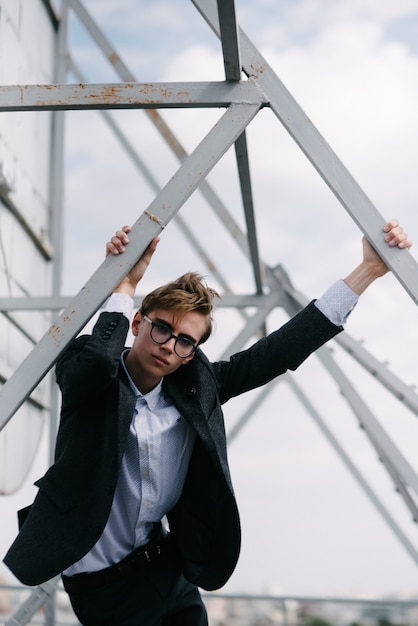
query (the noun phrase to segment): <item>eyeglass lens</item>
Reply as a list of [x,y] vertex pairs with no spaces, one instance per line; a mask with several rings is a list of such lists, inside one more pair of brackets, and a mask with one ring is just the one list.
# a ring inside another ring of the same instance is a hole
[[[170,329],[167,326],[153,321],[151,329],[151,338],[157,343],[161,344],[165,343],[169,341],[173,335]],[[183,358],[189,356],[193,351],[195,347],[192,341],[185,337],[176,337],[174,348],[174,350],[178,356],[183,357]]]

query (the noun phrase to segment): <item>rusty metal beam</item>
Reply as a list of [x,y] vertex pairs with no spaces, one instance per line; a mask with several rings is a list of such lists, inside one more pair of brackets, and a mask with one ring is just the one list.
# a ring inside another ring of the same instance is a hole
[[216,82],[151,83],[69,84],[45,85],[20,85],[0,86],[0,111],[19,111],[99,109],[126,109],[135,108],[146,109],[169,108],[213,108],[226,107],[244,102],[250,104],[260,103],[260,97],[267,104],[258,87],[251,81],[233,83],[220,81]]

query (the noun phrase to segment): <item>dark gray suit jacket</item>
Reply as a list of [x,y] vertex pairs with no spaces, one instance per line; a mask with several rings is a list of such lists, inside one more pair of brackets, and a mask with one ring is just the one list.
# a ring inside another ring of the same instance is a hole
[[[55,576],[86,554],[100,537],[108,518],[125,443],[136,401],[119,361],[129,327],[127,319],[120,313],[101,313],[91,335],[75,339],[58,360],[56,370],[57,380],[62,392],[62,408],[54,464],[36,484],[40,488],[18,536],[5,557],[5,562],[19,580],[28,585],[39,584]],[[212,590],[224,585],[235,568],[240,549],[240,523],[228,466],[223,415],[221,405],[233,397],[264,384],[289,369],[294,370],[317,348],[343,329],[331,324],[312,303],[280,329],[255,343],[250,349],[237,353],[228,361],[210,363],[199,348],[192,360],[164,379],[164,389],[180,412],[197,432],[196,442],[182,494],[178,503],[168,515],[171,533],[180,553],[186,578],[201,588]]]

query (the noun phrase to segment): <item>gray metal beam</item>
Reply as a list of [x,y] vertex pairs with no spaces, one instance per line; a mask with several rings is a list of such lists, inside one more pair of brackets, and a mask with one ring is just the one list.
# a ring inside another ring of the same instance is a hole
[[42,255],[45,260],[49,261],[52,259],[54,252],[53,247],[46,234],[42,232],[37,231],[24,214],[12,199],[10,194],[11,190],[5,189],[4,190],[0,184],[0,199],[4,205],[11,213],[32,242]]
[[[70,6],[108,60],[112,65],[122,80],[126,82],[136,82],[135,78],[105,35],[99,28],[80,0],[67,0],[68,5]],[[251,260],[251,255],[248,240],[228,211],[218,195],[207,181],[203,181],[199,188],[200,192],[206,200],[244,254]],[[187,152],[178,140],[158,111],[153,109],[143,109],[145,113],[164,139],[169,147],[181,162],[187,157]],[[255,269],[255,276],[258,270]]]
[[212,108],[227,107],[233,104],[247,103],[268,104],[267,100],[263,98],[258,86],[251,80],[238,83],[225,81],[211,82],[133,83],[32,85],[18,85],[0,86],[0,112],[15,111],[122,109],[139,108],[143,109],[168,108]]
[[386,458],[390,460],[390,464],[395,467],[399,476],[403,483],[408,484],[415,492],[418,496],[418,476],[416,472],[406,460],[384,430],[365,402],[357,392],[342,370],[338,365],[327,347],[321,347],[316,353],[318,357],[333,378],[339,386],[341,391],[369,438],[372,444],[376,443],[377,453],[382,450]]
[[5,622],[5,626],[21,626],[28,623],[35,614],[54,594],[60,577],[59,576],[35,588],[27,599],[19,608],[14,615]]
[[363,347],[360,342],[355,341],[349,334],[345,333],[335,338],[335,341],[356,361],[398,399],[402,403],[418,417],[418,396],[413,386],[407,385],[388,369],[387,365],[380,362]]
[[[256,234],[249,165],[245,132],[237,141],[235,146],[243,203],[247,226],[248,243],[242,233],[240,238],[241,248],[252,263],[255,283],[257,292],[262,293],[262,268],[258,253],[258,247]],[[223,32],[222,41],[226,76],[228,80],[238,80],[241,76],[241,64],[239,50],[238,29],[234,4],[231,0],[226,1],[222,0],[219,7],[219,15]],[[85,8],[79,0],[68,0],[70,5],[108,59],[124,81],[134,82],[135,78],[106,37],[100,30]],[[232,236],[236,239],[239,232],[237,225],[233,223],[225,208],[209,184],[205,181],[200,188],[201,192],[220,218],[228,228]],[[170,147],[180,160],[184,159],[187,154],[157,111],[146,111],[151,116],[151,120],[158,129]]]
[[130,270],[145,250],[150,241],[162,231],[219,160],[231,146],[257,113],[261,104],[253,104],[232,105],[189,157],[185,160],[176,173],[134,224],[130,234],[131,244],[122,257],[109,255],[68,307],[64,311],[7,382],[0,390],[0,405],[1,409],[0,430],[4,427],[29,394],[52,366],[60,353],[83,327],[121,280]]
[[[365,433],[395,484],[406,505],[411,511],[414,519],[416,516],[416,508],[405,487],[410,486],[418,496],[418,478],[417,474],[392,441],[371,411],[365,402],[336,362],[327,346],[323,346],[315,353],[329,373],[339,386],[341,391],[354,414],[357,418]],[[284,308],[290,316],[295,314],[307,301],[294,291],[293,295],[291,285],[287,284],[285,288],[291,296],[288,301],[284,303]],[[417,407],[418,396],[412,397],[413,393],[411,389],[408,395],[411,405]],[[338,341],[344,341],[343,335],[339,335],[333,340]],[[356,344],[350,341],[352,350],[356,352]]]
[[[54,254],[52,269],[52,293],[55,298],[61,294],[63,267],[64,243],[64,179],[65,165],[64,161],[65,129],[65,112],[56,110],[51,112],[52,124],[52,133],[50,167],[49,181],[50,187],[49,195],[50,199],[50,231],[53,244]],[[68,43],[69,13],[66,3],[63,1],[61,8],[61,16],[58,26],[55,55],[54,83],[63,83],[67,78],[67,59]],[[50,376],[50,403],[48,437],[49,435],[48,462],[53,463],[55,452],[56,435],[59,427],[60,407],[60,393],[54,376]],[[59,313],[61,307],[51,309],[49,321],[52,321]],[[48,605],[49,609],[53,606],[53,599]],[[47,611],[46,618],[50,617]]]
[[[115,120],[111,113],[106,110],[101,110],[100,114],[132,161],[134,165],[145,179],[155,194],[159,193],[161,187],[154,176],[151,171]],[[196,253],[205,263],[207,267],[223,289],[225,293],[230,293],[231,289],[216,265],[214,261],[204,249],[197,237],[193,233],[185,220],[181,217],[181,213],[178,213],[175,218],[175,222]],[[70,69],[79,82],[85,83],[87,82],[79,69],[70,57],[69,62]],[[242,316],[246,317],[244,311]]]
[[247,146],[246,133],[244,132],[235,143],[235,148],[240,184],[242,198],[245,216],[249,249],[249,255],[252,265],[257,294],[263,293],[263,279],[262,264],[260,260],[257,238],[256,225],[254,213],[254,206],[251,182],[248,151]]
[[[292,374],[288,373],[277,379],[273,380],[262,388],[262,391],[257,394],[241,416],[227,434],[227,440],[229,445],[233,442],[244,427],[259,409],[261,405],[275,388],[286,381],[307,412],[314,420],[316,424],[329,443],[380,514],[385,522],[394,533],[411,558],[418,564],[418,552],[379,498],[373,488],[341,445],[297,382]],[[410,511],[414,511],[414,502],[409,502]],[[396,472],[392,479],[397,479]],[[402,494],[405,500],[405,494]]]
[[395,520],[377,496],[372,488],[365,479],[329,429],[305,394],[292,376],[286,373],[285,378],[289,385],[310,415],[313,417],[315,422],[339,456],[380,514],[396,536],[413,560],[418,564],[418,552],[400,528]]
[[[257,293],[262,293],[263,288],[260,258],[259,257],[254,214],[254,206],[252,193],[249,160],[247,146],[246,133],[244,132],[235,144],[235,148],[241,192],[246,222],[250,258],[252,263]],[[240,81],[242,74],[239,44],[238,27],[234,0],[217,0],[218,16],[220,27],[220,35],[223,53],[225,74],[227,81]]]
[[228,81],[240,81],[242,72],[239,46],[238,27],[236,17],[235,4],[234,0],[217,0],[218,16],[219,20],[222,49],[223,53],[225,74]]
[[[129,83],[133,83],[137,82],[134,76],[95,21],[80,0],[66,0],[67,5],[72,9],[109,62],[123,81]],[[187,157],[187,152],[177,139],[169,127],[165,122],[157,110],[150,109],[143,110],[150,120],[167,142],[167,143],[181,162]]]
[[[0,297],[0,311],[4,312],[13,311],[46,311],[54,309],[59,310],[68,307],[73,300],[73,296],[32,296],[30,297]],[[217,308],[234,308],[239,309],[251,307],[264,308],[271,306],[271,298],[270,294],[262,294],[258,295],[248,294],[224,294],[223,292],[221,301],[217,304]],[[276,294],[275,297],[276,306],[280,306],[283,302],[283,298]],[[139,307],[142,300],[142,295],[136,295],[135,300]]]
[[[385,243],[382,228],[386,220],[381,215],[343,164],[278,77],[265,59],[251,42],[242,29],[240,29],[240,45],[243,68],[246,74],[254,79],[267,96],[272,110],[331,190],[392,271],[414,302],[418,305],[418,265],[408,250],[401,250],[397,248],[389,248]],[[216,0],[191,0],[217,35],[220,36],[220,32],[216,4]]]
[[[362,367],[368,372],[394,396],[418,417],[418,396],[414,387],[406,384],[388,369],[387,365],[378,361],[375,357],[362,346],[361,342],[353,339],[347,331],[336,336],[333,340],[341,347]],[[294,289],[284,272],[281,266],[272,271],[288,296],[287,300],[283,299],[284,307],[287,311],[289,315],[294,315],[308,303],[308,299]]]
[[273,391],[282,381],[282,377],[272,380],[261,388],[261,389],[255,396],[240,417],[231,428],[227,431],[227,440],[228,446],[232,443],[250,420]]
[[230,355],[235,353],[242,349],[249,340],[256,335],[257,332],[263,325],[270,312],[277,306],[280,295],[278,292],[271,292],[265,296],[263,308],[258,308],[255,314],[247,321],[245,325],[223,353],[219,359],[228,359]]

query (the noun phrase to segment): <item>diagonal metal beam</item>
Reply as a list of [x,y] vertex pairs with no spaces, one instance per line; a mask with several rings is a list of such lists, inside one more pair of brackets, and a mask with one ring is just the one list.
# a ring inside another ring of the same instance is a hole
[[295,377],[285,373],[285,378],[292,389],[305,408],[309,412],[320,429],[339,456],[380,514],[394,533],[413,560],[418,564],[418,552],[381,501],[376,495],[373,489],[366,480],[324,422],[315,408],[306,395],[295,381]]
[[[137,169],[145,179],[148,184],[155,194],[159,193],[161,186],[133,145],[129,140],[110,112],[106,110],[101,110],[100,113],[103,118],[130,158]],[[227,282],[219,270],[215,262],[204,249],[201,243],[189,227],[186,221],[182,217],[180,212],[175,216],[175,222],[182,232],[183,236],[187,239],[197,254],[205,263],[207,267],[215,277],[225,293],[231,293],[231,289]],[[75,77],[79,83],[87,83],[86,79],[79,67],[77,67],[70,55],[68,61],[70,71]],[[243,309],[240,313],[245,320],[248,316]],[[1,309],[1,297],[0,299],[0,311]]]
[[415,492],[418,496],[418,476],[415,470],[403,456],[387,434],[365,402],[336,362],[328,348],[323,346],[316,353],[319,359],[338,385],[347,402],[350,406],[369,439],[379,455],[379,451],[382,450],[386,459],[388,459],[392,467],[397,468],[398,475],[404,484],[408,484]]
[[[408,251],[387,247],[382,230],[385,220],[316,128],[264,58],[243,31],[239,29],[240,46],[243,68],[246,74],[257,82],[267,97],[272,110],[315,168],[322,178],[392,271],[414,302],[418,305],[418,264]],[[217,12],[216,0],[191,0],[217,35],[221,36]]]
[[[66,0],[68,7],[72,9],[109,62],[120,77],[122,81],[129,83],[133,83],[137,82],[134,76],[95,21],[80,0]],[[187,152],[177,139],[158,111],[149,109],[144,111],[148,116],[150,120],[165,139],[172,150],[181,161],[187,157]]]
[[36,613],[54,594],[60,578],[59,575],[49,581],[45,582],[34,589],[30,595],[14,614],[14,615],[5,622],[5,626],[21,626],[28,623],[30,620]]
[[264,324],[266,319],[271,312],[278,304],[280,297],[280,293],[276,292],[272,292],[265,295],[263,308],[258,308],[255,314],[250,317],[245,325],[235,338],[231,342],[221,355],[220,360],[226,360],[233,354],[242,349],[246,342],[250,340]]
[[[411,558],[418,564],[418,552],[379,498],[372,487],[329,428],[305,393],[296,381],[296,377],[288,372],[279,378],[271,381],[257,394],[241,416],[227,434],[227,440],[229,445],[233,442],[247,423],[254,415],[273,390],[280,384],[286,381],[307,412],[313,419],[323,434],[357,482],[363,490],[389,527],[394,533]],[[397,477],[395,472],[392,478],[396,481]],[[413,511],[413,503],[408,507]],[[401,494],[406,502],[405,494]]]
[[[252,226],[256,221],[250,217],[252,208],[250,204],[249,177],[248,173],[247,184],[242,189],[242,193],[246,215],[248,232],[248,239],[241,230],[239,226],[229,213],[218,195],[207,181],[203,181],[199,189],[200,192],[222,222],[245,256],[255,264],[253,270],[258,292],[259,290],[259,282],[262,276],[262,269],[259,265],[255,231]],[[134,76],[90,15],[80,0],[67,0],[68,5],[74,12],[123,81],[132,83],[136,82]],[[144,111],[178,159],[182,162],[187,156],[187,152],[178,140],[158,111],[153,109],[145,109]],[[243,152],[243,141],[237,156],[239,169],[245,170],[240,156]],[[246,176],[240,173],[240,180]],[[246,167],[249,173],[248,161]],[[266,99],[264,104],[268,104]]]
[[[340,346],[366,371],[372,376],[399,401],[405,405],[412,412],[418,417],[418,395],[414,387],[406,384],[392,372],[388,368],[385,364],[380,362],[361,345],[361,342],[356,340],[346,331],[336,336],[333,340]],[[296,291],[284,273],[284,269],[280,266],[273,270],[273,274],[277,279],[281,287],[287,295],[287,300],[283,300],[285,308],[289,315],[294,315],[310,301],[299,292]]]
[[[369,440],[391,477],[395,478],[395,485],[409,485],[418,496],[418,476],[415,470],[403,456],[397,447],[391,440],[372,412],[331,354],[330,348],[323,346],[316,351],[316,355],[338,385],[353,413],[357,418]],[[294,297],[284,304],[284,308],[290,316],[295,314],[300,308],[299,302],[304,300],[295,292]],[[411,507],[407,497],[403,499],[415,516],[415,508]],[[402,496],[408,492],[400,491]],[[292,289],[288,285],[289,293]],[[338,342],[338,336],[334,339]]]
[[232,105],[187,159],[183,163],[179,169],[135,223],[130,234],[131,243],[122,257],[109,255],[84,287],[63,312],[7,382],[0,390],[0,405],[1,409],[0,426],[1,430],[55,362],[59,354],[85,325],[116,286],[135,264],[151,240],[159,234],[225,153],[233,144],[257,113],[261,105],[261,101],[258,105],[252,104]]

